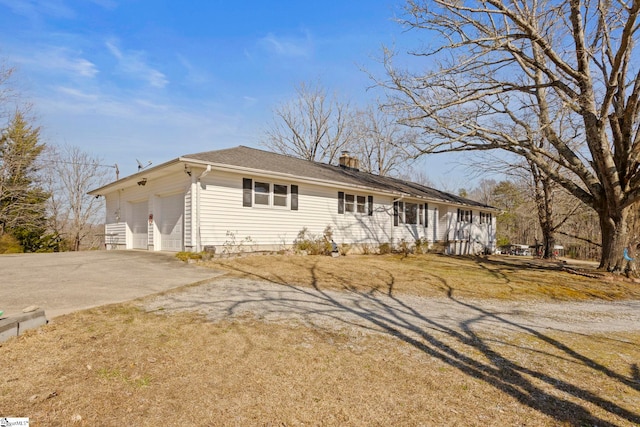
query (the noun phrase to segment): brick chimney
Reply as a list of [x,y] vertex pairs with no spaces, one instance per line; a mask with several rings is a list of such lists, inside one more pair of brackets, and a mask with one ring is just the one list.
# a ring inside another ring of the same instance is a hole
[[359,161],[356,157],[351,157],[349,151],[342,151],[341,155],[339,158],[339,163],[340,167],[348,169],[352,169],[358,171],[359,169]]

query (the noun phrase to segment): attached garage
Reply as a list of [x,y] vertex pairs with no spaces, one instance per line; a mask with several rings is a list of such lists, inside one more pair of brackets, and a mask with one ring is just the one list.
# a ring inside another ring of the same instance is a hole
[[132,234],[132,248],[137,249],[148,249],[148,201],[144,201],[131,204],[132,212],[130,226]]
[[157,224],[160,234],[160,244],[161,250],[177,252],[183,250],[183,241],[184,201],[184,194],[180,193],[175,195],[160,198],[160,210],[161,214]]

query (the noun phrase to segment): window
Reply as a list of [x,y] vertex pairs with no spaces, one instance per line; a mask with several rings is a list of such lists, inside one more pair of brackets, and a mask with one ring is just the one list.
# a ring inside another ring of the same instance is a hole
[[457,221],[460,222],[472,222],[472,212],[473,211],[469,210],[458,209],[457,214]]
[[405,203],[404,214],[404,223],[409,224],[417,224],[418,222],[418,205],[414,203]]
[[273,201],[273,205],[276,206],[287,207],[287,186],[285,185],[274,184]]
[[291,210],[298,210],[298,185],[273,184],[268,182],[254,181],[249,178],[243,178],[242,189],[243,187],[243,207],[252,207],[253,205],[271,207],[285,208],[289,205]]
[[257,205],[269,205],[269,201],[270,185],[269,183],[259,182],[256,181],[254,184],[254,203]]
[[492,214],[490,213],[480,212],[480,224],[491,224],[492,222]]
[[373,196],[356,195],[352,194],[346,194],[343,192],[338,192],[338,214],[343,214],[346,212],[351,213],[366,214],[369,216],[373,216]]
[[420,225],[428,226],[428,204],[422,204],[398,201],[394,201],[393,206],[394,222],[394,226],[398,226],[399,224]]
[[365,213],[366,203],[366,197],[364,196],[357,196],[357,212],[363,214]]
[[353,213],[355,210],[355,206],[354,205],[355,201],[355,197],[354,195],[346,194],[345,197],[345,211]]

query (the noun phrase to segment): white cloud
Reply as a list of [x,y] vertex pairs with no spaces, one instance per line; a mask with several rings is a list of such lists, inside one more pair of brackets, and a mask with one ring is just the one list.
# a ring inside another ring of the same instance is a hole
[[82,101],[89,101],[94,102],[98,100],[99,98],[97,95],[83,92],[77,89],[64,86],[53,87],[55,91],[62,95],[67,95]]
[[52,64],[62,70],[65,70],[79,76],[91,78],[95,77],[99,72],[95,64],[83,58],[67,58],[60,56],[57,62],[53,61]]
[[269,52],[279,56],[294,57],[310,57],[313,50],[313,44],[310,35],[306,31],[304,37],[287,37],[277,36],[272,33],[267,34],[267,35],[259,40],[259,45]]
[[92,62],[82,57],[81,53],[64,47],[48,46],[44,46],[43,48],[35,51],[29,56],[20,56],[16,58],[18,62],[50,72],[53,71],[61,71],[73,78],[77,77],[92,78],[96,76],[99,72],[97,66]]
[[122,72],[137,79],[141,79],[145,81],[150,85],[157,88],[164,88],[169,82],[165,74],[155,69],[146,63],[142,52],[130,51],[123,51],[117,46],[115,41],[107,41],[105,44],[110,53],[118,60]]

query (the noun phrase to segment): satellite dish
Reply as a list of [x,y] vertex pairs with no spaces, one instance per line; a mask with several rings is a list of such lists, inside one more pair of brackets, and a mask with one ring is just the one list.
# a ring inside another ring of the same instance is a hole
[[138,171],[140,171],[145,168],[151,165],[153,163],[150,161],[148,161],[147,165],[143,165],[137,158],[136,161],[138,165]]

